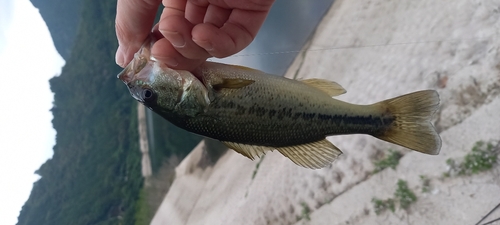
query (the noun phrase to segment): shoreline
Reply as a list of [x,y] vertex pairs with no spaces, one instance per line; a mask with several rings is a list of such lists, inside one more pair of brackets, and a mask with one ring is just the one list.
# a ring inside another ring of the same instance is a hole
[[145,183],[147,186],[148,182],[148,178],[152,176],[152,171],[151,160],[149,154],[149,145],[147,133],[146,110],[145,112],[146,108],[143,105],[138,103],[137,110],[138,120],[139,142],[139,149],[142,154],[141,163],[141,170],[142,176],[146,179]]

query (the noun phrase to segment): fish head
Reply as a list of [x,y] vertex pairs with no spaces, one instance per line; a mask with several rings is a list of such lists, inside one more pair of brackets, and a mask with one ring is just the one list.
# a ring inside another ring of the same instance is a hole
[[182,114],[197,112],[201,108],[208,103],[207,91],[201,81],[188,71],[171,69],[165,64],[154,58],[151,54],[151,47],[155,41],[151,35],[144,43],[140,49],[134,56],[134,59],[116,76],[126,84],[132,96],[147,107],[161,115],[172,112]]

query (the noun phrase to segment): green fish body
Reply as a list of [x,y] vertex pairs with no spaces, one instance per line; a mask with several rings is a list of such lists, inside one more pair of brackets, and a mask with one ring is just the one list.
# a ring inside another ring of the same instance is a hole
[[149,56],[149,45],[145,44],[129,65],[117,76],[128,85],[132,96],[149,108],[177,126],[194,133],[221,141],[229,147],[249,158],[253,159],[275,149],[300,166],[316,169],[329,165],[341,154],[340,150],[325,139],[328,135],[365,134],[418,151],[429,154],[438,154],[442,142],[429,120],[440,104],[438,94],[432,90],[420,91],[370,105],[355,105],[331,98],[346,92],[338,83],[320,79],[294,80],[272,75],[246,67],[207,62],[192,72],[171,69]]

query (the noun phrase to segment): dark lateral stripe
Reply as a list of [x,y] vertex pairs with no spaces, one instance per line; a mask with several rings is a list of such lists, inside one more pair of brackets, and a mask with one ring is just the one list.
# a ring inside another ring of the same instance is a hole
[[319,113],[299,112],[293,112],[293,109],[288,107],[284,107],[280,109],[266,109],[265,107],[261,107],[255,104],[248,108],[240,105],[231,101],[222,101],[214,108],[223,108],[236,109],[236,115],[244,115],[242,114],[254,115],[260,117],[266,116],[270,119],[276,119],[281,120],[285,118],[290,118],[294,120],[300,119],[305,121],[318,120],[327,122],[339,126],[342,124],[345,126],[356,126],[365,125],[363,126],[385,127],[391,124],[396,118],[389,116],[381,117],[369,115],[365,116],[336,115],[323,114]]
[[371,115],[367,116],[358,116],[338,115],[334,115],[318,114],[318,119],[321,120],[335,123],[335,125],[339,126],[343,121],[343,124],[347,126],[352,125],[372,125],[378,127],[385,127],[391,124],[395,119],[394,117],[376,117]]

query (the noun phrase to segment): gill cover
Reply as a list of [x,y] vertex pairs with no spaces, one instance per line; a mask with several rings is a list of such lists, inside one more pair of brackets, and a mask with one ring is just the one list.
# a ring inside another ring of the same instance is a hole
[[133,59],[122,72],[118,74],[118,78],[126,84],[132,96],[137,100],[160,115],[171,114],[175,114],[178,116],[194,116],[201,112],[208,106],[209,102],[206,87],[192,74],[188,71],[171,69],[165,64],[151,56],[151,47],[156,40],[151,34],[144,42],[139,51],[135,54]]

